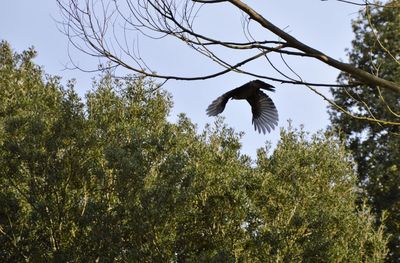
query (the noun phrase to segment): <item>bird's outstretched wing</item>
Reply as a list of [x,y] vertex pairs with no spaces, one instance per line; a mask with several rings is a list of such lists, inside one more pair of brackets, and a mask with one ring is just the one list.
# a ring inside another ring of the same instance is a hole
[[206,111],[208,116],[215,116],[219,114],[224,110],[226,105],[228,101],[232,96],[233,92],[237,89],[235,89],[228,92],[227,92],[216,99],[209,105]]
[[266,131],[270,132],[272,130],[278,125],[278,121],[279,119],[277,110],[272,100],[266,94],[259,90],[251,96],[247,98],[247,100],[251,106],[253,115],[252,122],[256,131],[266,133]]

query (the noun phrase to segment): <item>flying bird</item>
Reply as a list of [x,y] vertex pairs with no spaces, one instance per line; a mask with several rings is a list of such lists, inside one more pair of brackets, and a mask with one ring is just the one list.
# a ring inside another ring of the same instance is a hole
[[259,89],[262,89],[274,92],[275,88],[271,85],[259,80],[253,80],[239,87],[227,92],[216,99],[209,105],[206,111],[208,116],[215,116],[223,112],[229,99],[234,99],[238,100],[245,99],[251,106],[253,116],[252,118],[252,122],[256,131],[265,134],[267,130],[269,132],[275,128],[278,124],[278,112],[271,98]]

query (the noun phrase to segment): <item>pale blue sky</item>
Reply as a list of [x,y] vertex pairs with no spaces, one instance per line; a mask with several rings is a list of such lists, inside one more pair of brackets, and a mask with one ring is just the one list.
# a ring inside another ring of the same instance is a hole
[[[61,19],[55,0],[2,0],[0,7],[0,38],[9,42],[15,50],[19,52],[33,45],[39,54],[35,62],[43,66],[47,73],[62,76],[65,81],[71,78],[77,78],[77,90],[81,96],[91,88],[91,79],[98,74],[85,73],[78,70],[65,70],[63,66],[69,62],[67,50],[68,42],[66,37],[58,31],[53,18]],[[351,20],[357,17],[357,7],[333,1],[305,0],[301,1],[289,0],[265,0],[263,1],[246,1],[273,23],[289,32],[302,41],[322,51],[335,58],[347,61],[345,49],[350,47],[353,36],[351,29]],[[223,93],[252,79],[248,76],[233,73],[214,79],[193,82],[169,81],[163,87],[173,94],[175,105],[170,118],[175,121],[177,113],[184,112],[201,130],[207,122],[213,122],[214,118],[207,117],[205,111],[210,102]],[[287,120],[291,119],[294,127],[305,126],[305,130],[315,132],[320,129],[325,129],[329,123],[326,103],[319,97],[304,87],[270,82],[278,89],[271,96],[277,106],[280,118],[279,127],[288,126]],[[160,73],[167,72],[184,73],[188,75],[199,75],[203,72],[211,72],[217,67],[197,55],[193,56],[190,51],[170,41],[162,42],[147,42],[143,41],[141,46],[142,56]],[[246,134],[242,140],[242,152],[254,157],[257,148],[264,146],[267,140],[275,144],[279,138],[279,128],[267,135],[256,134],[251,123],[251,108],[243,101],[231,101],[223,113],[229,126],[233,127],[238,131],[245,131]],[[210,7],[201,14],[202,29],[216,34],[224,34],[225,37],[240,34],[240,13],[225,3]],[[338,74],[336,70],[330,68],[319,62],[307,60],[290,61],[292,66],[301,74],[304,80],[312,82],[334,83]],[[83,65],[93,62],[83,54],[72,52],[74,60]],[[271,74],[277,76],[271,69],[260,63],[254,63],[247,68],[256,71],[271,70]],[[256,30],[256,34],[261,35],[266,33]],[[328,88],[318,88],[326,92]],[[272,40],[278,40],[275,36]]]

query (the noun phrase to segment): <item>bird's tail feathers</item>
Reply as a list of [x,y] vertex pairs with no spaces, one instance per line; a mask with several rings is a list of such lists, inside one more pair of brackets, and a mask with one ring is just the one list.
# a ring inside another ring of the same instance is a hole
[[267,90],[273,92],[275,92],[275,87],[269,84],[266,84],[270,86],[268,86],[264,85],[260,87],[260,89]]
[[275,91],[275,87],[271,85],[260,80],[255,80],[251,82],[255,84],[252,84],[259,88],[262,89],[274,92]]

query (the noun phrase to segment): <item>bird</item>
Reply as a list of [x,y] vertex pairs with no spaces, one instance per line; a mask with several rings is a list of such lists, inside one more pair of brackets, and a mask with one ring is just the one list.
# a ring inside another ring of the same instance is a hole
[[253,80],[239,87],[225,93],[213,101],[208,107],[206,111],[208,116],[216,116],[224,111],[226,105],[229,99],[242,100],[247,100],[251,107],[252,113],[252,124],[254,125],[254,129],[260,133],[266,134],[266,131],[271,132],[278,124],[279,119],[278,112],[271,98],[262,91],[261,89],[274,92],[275,87],[260,80]]

